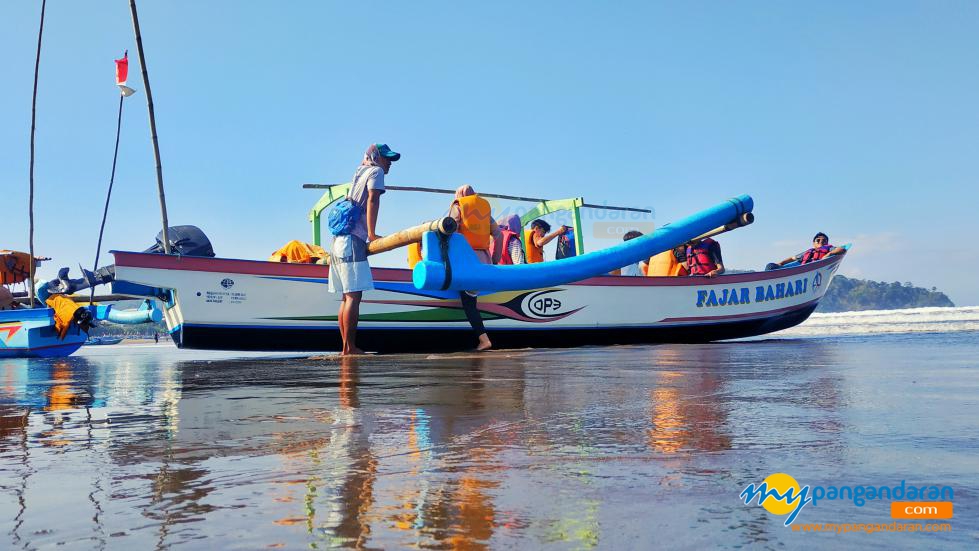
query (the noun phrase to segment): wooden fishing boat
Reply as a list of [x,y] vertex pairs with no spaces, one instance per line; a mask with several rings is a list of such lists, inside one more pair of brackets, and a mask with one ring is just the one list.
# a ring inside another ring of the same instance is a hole
[[[759,335],[798,325],[811,314],[826,291],[843,258],[836,256],[806,265],[774,271],[724,275],[710,279],[698,277],[669,278],[601,276],[551,288],[481,294],[478,305],[495,346],[509,348],[714,341]],[[339,351],[341,343],[336,314],[340,297],[327,291],[328,266],[121,252],[114,252],[118,279],[163,289],[167,298],[163,316],[176,344],[184,349]],[[357,341],[366,350],[389,351],[456,350],[472,347],[471,331],[455,291],[421,291],[412,284],[412,272],[406,269],[373,268],[376,291],[364,294]]]
[[[805,265],[770,271],[724,275],[710,279],[702,277],[631,277],[604,275],[542,288],[480,293],[478,305],[495,346],[507,348],[716,341],[765,334],[799,324],[814,311],[840,265],[843,254]],[[342,347],[336,315],[340,296],[327,292],[328,266],[115,251],[115,293],[164,297],[164,317],[177,347],[199,349],[335,351]],[[372,268],[376,290],[364,294],[357,339],[363,349],[387,352],[471,349],[473,339],[456,291],[422,290],[413,283],[411,270],[398,268]],[[579,208],[587,206],[581,198],[540,205],[522,218],[525,224],[543,212],[553,212],[559,207],[572,210],[576,236],[581,237]],[[344,193],[333,188],[318,203],[310,217],[314,224],[314,241],[319,241],[319,213]]]
[[71,325],[62,340],[55,328],[54,310],[50,308],[18,308],[20,309],[0,311],[0,358],[41,357],[61,357],[70,355],[80,348],[89,335],[77,325]]
[[90,337],[85,341],[84,345],[89,346],[97,346],[114,345],[119,344],[124,339],[121,337],[99,336],[101,337]]

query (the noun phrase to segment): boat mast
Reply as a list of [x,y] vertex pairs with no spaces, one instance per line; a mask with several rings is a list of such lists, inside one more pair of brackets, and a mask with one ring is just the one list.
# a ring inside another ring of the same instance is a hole
[[46,0],[42,0],[42,4],[35,66],[32,105],[30,144],[29,183],[29,277],[27,282],[30,302],[30,308],[34,307],[35,294],[34,283],[35,274],[34,245],[34,173],[35,151],[36,104],[40,58]]
[[168,236],[168,221],[161,163],[152,96],[144,54],[136,7],[135,0],[130,0],[130,5],[137,48],[144,86],[146,94],[152,140],[156,165],[156,169],[159,197],[162,219],[162,235],[165,254],[170,254],[170,242]]

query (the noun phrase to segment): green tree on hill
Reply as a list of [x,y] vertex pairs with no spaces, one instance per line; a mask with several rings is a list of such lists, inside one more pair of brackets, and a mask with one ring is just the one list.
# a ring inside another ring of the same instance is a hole
[[817,311],[830,312],[897,309],[923,307],[954,307],[952,301],[943,293],[934,288],[930,290],[913,286],[910,282],[896,282],[889,283],[847,278],[838,274],[833,279],[829,289],[819,305]]

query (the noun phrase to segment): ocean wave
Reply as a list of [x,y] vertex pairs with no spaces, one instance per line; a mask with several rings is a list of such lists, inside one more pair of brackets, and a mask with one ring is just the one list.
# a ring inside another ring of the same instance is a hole
[[892,310],[876,310],[832,313],[815,313],[805,322],[798,326],[774,333],[771,336],[797,337],[841,335],[897,334],[902,333],[947,332],[979,331],[979,306],[967,306],[965,307],[934,307]]

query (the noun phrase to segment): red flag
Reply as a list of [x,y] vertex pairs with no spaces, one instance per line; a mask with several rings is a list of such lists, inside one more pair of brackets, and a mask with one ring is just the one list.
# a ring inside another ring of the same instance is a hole
[[120,86],[125,86],[128,78],[128,50],[122,59],[115,59],[116,69],[116,84]]

